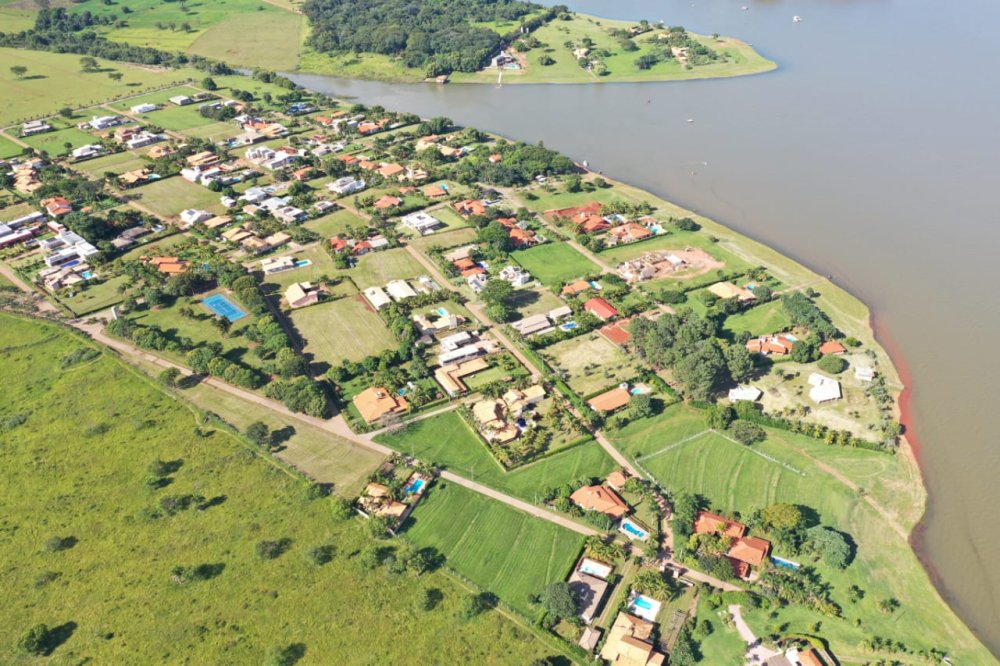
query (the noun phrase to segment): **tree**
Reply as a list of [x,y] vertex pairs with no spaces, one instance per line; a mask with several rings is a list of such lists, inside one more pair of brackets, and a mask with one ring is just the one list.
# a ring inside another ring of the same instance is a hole
[[18,640],[18,646],[27,653],[33,656],[41,656],[47,654],[49,650],[50,631],[47,625],[43,624],[37,624],[26,631]]
[[270,650],[263,666],[292,666],[302,659],[305,654],[306,645],[299,643],[282,646],[276,646]]
[[109,72],[108,77],[113,81],[117,83],[121,81],[124,75],[122,72]]
[[840,356],[831,354],[822,357],[817,364],[818,369],[819,369],[830,374],[838,374],[844,371],[848,367],[848,362]]
[[779,532],[786,532],[794,530],[802,526],[804,518],[799,508],[791,504],[785,503],[776,503],[764,508],[761,512],[761,520],[767,526]]
[[658,569],[652,568],[647,568],[640,571],[637,575],[633,583],[633,588],[641,593],[654,597],[663,601],[669,601],[674,595],[676,591],[672,581],[667,579]]
[[817,525],[806,530],[808,546],[820,556],[825,563],[838,569],[845,569],[850,562],[852,554],[852,547],[842,533],[827,527]]
[[96,59],[92,57],[87,56],[80,58],[80,63],[81,67],[84,72],[92,72],[98,68],[98,63]]
[[59,110],[60,116],[68,119],[73,117],[74,113],[72,107],[64,107]]
[[747,421],[739,419],[732,423],[729,431],[733,438],[743,444],[748,446],[766,439],[766,432],[757,424]]
[[464,620],[470,620],[492,607],[493,604],[490,596],[486,593],[479,593],[481,594],[467,595],[461,601],[458,612],[459,617]]
[[726,364],[732,379],[736,383],[741,383],[750,379],[753,373],[754,367],[754,362],[752,357],[744,345],[732,344],[725,349],[724,355],[726,360]]
[[577,613],[577,605],[571,589],[568,583],[564,581],[558,581],[547,586],[542,593],[541,598],[542,605],[546,612],[557,617],[568,620],[576,617]]
[[[19,65],[10,67],[10,71],[19,79],[22,79],[28,71],[27,67]],[[38,626],[43,626],[42,624]]]
[[177,381],[181,373],[176,367],[171,367],[166,369],[159,374],[158,379],[163,385],[170,387],[174,387],[177,385]]
[[886,615],[892,614],[894,612],[901,606],[898,600],[894,598],[887,598],[881,600],[877,603],[877,607],[880,612]]
[[262,559],[272,560],[279,557],[287,551],[291,545],[291,540],[287,538],[283,538],[278,540],[264,540],[259,542],[256,546],[256,554]]
[[654,410],[651,396],[648,394],[640,394],[635,396],[629,401],[628,412],[632,419],[638,419],[650,417],[654,415]]
[[214,79],[210,77],[205,77],[201,82],[201,87],[205,89],[205,90],[214,91],[218,89],[218,86]]
[[245,433],[246,437],[254,444],[265,449],[270,446],[271,438],[271,434],[268,426],[261,421],[255,421],[247,426]]
[[723,404],[716,404],[709,407],[705,412],[705,418],[707,427],[717,430],[723,430],[727,429],[734,419],[735,415],[731,406]]
[[499,279],[491,279],[485,284],[479,295],[480,297],[487,306],[493,306],[500,305],[507,306],[514,295],[514,289],[510,283],[505,280]]

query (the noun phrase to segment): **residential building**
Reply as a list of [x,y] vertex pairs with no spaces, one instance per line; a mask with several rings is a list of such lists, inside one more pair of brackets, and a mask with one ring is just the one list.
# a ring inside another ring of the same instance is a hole
[[184,225],[191,226],[200,222],[203,222],[213,217],[212,213],[204,210],[196,209],[187,209],[183,211],[179,215],[181,221]]
[[73,208],[69,200],[64,197],[58,196],[40,201],[45,208],[49,216],[53,218],[58,218],[66,215],[72,212]]
[[363,419],[370,424],[378,421],[387,415],[394,414],[398,415],[406,413],[410,407],[404,397],[392,393],[381,387],[370,387],[354,396],[352,401]]
[[488,369],[490,366],[486,359],[480,357],[459,363],[442,366],[436,369],[434,373],[435,379],[450,397],[455,397],[469,390],[462,379],[466,377]]
[[191,261],[181,259],[177,257],[158,256],[148,259],[148,264],[154,267],[159,272],[169,276],[185,273],[190,269]]
[[287,256],[265,258],[261,263],[261,268],[264,273],[269,275],[293,269],[297,266],[296,261],[292,256],[286,255]]
[[737,539],[743,537],[746,533],[746,526],[741,523],[730,520],[720,515],[705,511],[700,511],[696,517],[694,525],[694,533],[699,534],[716,534],[721,533],[728,538]]
[[385,290],[394,301],[401,301],[405,299],[417,296],[417,292],[404,280],[399,279],[391,281],[385,285]]
[[285,299],[291,309],[297,309],[318,303],[321,292],[321,287],[310,282],[292,283],[286,290],[284,294]]
[[380,310],[392,303],[392,300],[381,287],[368,287],[363,292],[363,296],[371,305],[376,311]]
[[603,321],[607,321],[616,317],[620,314],[613,306],[604,299],[600,297],[594,297],[584,303],[584,310],[590,312]]
[[760,399],[763,394],[763,391],[755,387],[746,385],[742,385],[729,390],[728,395],[728,399],[732,402],[745,401],[754,402]]
[[820,354],[824,356],[829,355],[843,355],[847,353],[847,349],[839,342],[835,340],[829,340],[820,345],[819,350]]
[[841,386],[839,382],[831,378],[822,375],[818,373],[812,373],[808,378],[808,384],[812,387],[809,392],[810,399],[817,404],[821,404],[840,399],[842,396]]
[[293,224],[303,220],[307,217],[305,211],[293,206],[283,206],[272,211],[272,215],[278,220],[286,224]]
[[21,135],[26,137],[50,131],[53,129],[50,124],[43,120],[28,121],[22,124]]
[[99,250],[83,238],[72,231],[64,230],[57,233],[55,237],[42,241],[38,244],[42,249],[49,252],[43,259],[48,267],[60,266],[76,259],[84,260],[99,253]]
[[666,657],[663,653],[656,651],[650,638],[656,624],[621,611],[609,630],[600,654],[601,658],[616,666],[663,666],[666,662]]
[[757,299],[751,290],[736,285],[728,281],[711,284],[706,290],[724,301],[735,297],[741,303],[748,303]]
[[404,216],[401,220],[402,224],[412,229],[422,235],[425,235],[432,232],[443,225],[441,221],[434,217],[422,211],[420,211]]
[[145,131],[141,131],[125,141],[125,145],[129,150],[133,150],[145,147],[165,140],[166,137],[162,134],[158,134]]
[[131,107],[131,112],[135,114],[143,114],[152,112],[158,109],[157,105],[150,103],[143,103]]
[[610,230],[607,237],[606,242],[609,247],[622,244],[626,244],[636,242],[651,237],[653,234],[649,229],[639,224],[632,222],[628,222]]
[[529,284],[533,279],[531,275],[525,271],[519,266],[509,265],[500,271],[499,278],[508,282],[514,287],[519,287]]
[[593,398],[586,403],[597,412],[611,413],[627,405],[631,398],[631,395],[627,389],[622,386],[612,389]]
[[110,116],[94,116],[90,122],[88,123],[89,127],[95,130],[104,130],[119,124],[123,122],[119,116],[112,115]]
[[579,616],[586,624],[590,624],[600,609],[609,586],[608,581],[575,568],[567,581],[579,610]]
[[94,158],[102,155],[105,151],[101,145],[95,144],[88,144],[72,150],[70,154],[71,158],[75,161],[81,161]]
[[855,367],[855,377],[861,381],[866,382],[872,382],[875,376],[875,370],[869,367]]
[[529,337],[535,335],[544,334],[553,331],[554,328],[546,314],[536,314],[521,319],[511,324],[511,327],[523,337]]
[[778,355],[785,355],[790,354],[796,341],[788,335],[776,334],[748,340],[746,344],[747,350],[752,353],[759,353],[766,356],[771,354]]
[[592,289],[592,285],[586,280],[581,279],[564,285],[561,291],[561,295],[569,297],[573,297]]
[[327,185],[328,190],[337,194],[346,195],[363,190],[366,186],[366,181],[349,176],[344,176],[332,182]]
[[749,577],[751,567],[759,567],[769,554],[771,545],[767,540],[751,536],[744,536],[736,539],[732,544],[727,554],[733,565],[734,572],[739,577],[745,579]]
[[192,104],[196,101],[192,98],[185,95],[178,95],[169,98],[169,101],[173,104],[179,106],[184,106]]
[[614,518],[620,518],[627,514],[629,510],[627,503],[613,490],[603,485],[593,485],[580,488],[570,495],[570,500],[575,504],[585,510],[591,510],[606,514]]
[[374,209],[381,211],[385,211],[399,206],[403,203],[403,199],[390,195],[384,195],[374,203]]

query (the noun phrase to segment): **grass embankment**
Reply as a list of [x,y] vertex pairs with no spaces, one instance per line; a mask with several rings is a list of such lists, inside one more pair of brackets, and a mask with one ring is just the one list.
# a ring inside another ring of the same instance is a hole
[[[0,508],[6,535],[0,543],[0,581],[12,600],[0,609],[0,662],[11,664],[34,663],[16,648],[19,635],[38,622],[56,629],[62,643],[55,648],[53,662],[124,663],[128,662],[263,663],[270,649],[300,643],[308,661],[348,664],[422,662],[524,664],[554,651],[527,631],[492,613],[464,622],[455,613],[467,590],[441,572],[416,577],[363,570],[354,554],[369,543],[360,521],[333,522],[327,500],[306,498],[304,483],[221,432],[197,432],[192,412],[119,362],[104,356],[61,368],[63,357],[90,345],[52,325],[1,316],[0,321],[0,405],[6,434],[0,453],[5,469]],[[205,495],[211,506],[154,517],[164,496]],[[260,540],[290,539],[288,550],[275,560],[262,560],[255,552]],[[171,464],[167,485],[156,491],[148,488],[149,465],[159,459]],[[176,583],[171,570],[205,565],[205,580]],[[321,544],[335,547],[332,561],[319,567],[306,554]],[[427,590],[439,590],[442,598],[432,611],[417,609]],[[62,544],[46,546],[57,535]]]
[[[796,606],[779,609],[776,619],[761,611],[745,611],[746,620],[759,636],[771,633],[780,625],[788,625],[778,633],[809,633],[813,623],[821,622],[823,637],[829,640],[834,653],[843,659],[871,659],[857,647],[862,640],[876,635],[901,641],[911,649],[944,648],[957,663],[979,663],[987,658],[982,647],[941,599],[905,538],[919,516],[924,494],[908,458],[863,450],[827,446],[815,439],[769,429],[767,441],[747,448],[706,430],[702,412],[676,404],[657,417],[632,423],[608,437],[668,489],[703,494],[714,508],[745,513],[776,502],[794,503],[815,510],[819,522],[849,534],[857,545],[856,558],[843,572],[808,560],[831,586],[831,598],[843,607],[844,619],[834,619]],[[899,599],[900,609],[888,617],[877,609],[878,601],[889,598]],[[848,587],[858,584],[866,593],[858,604],[848,600]]]
[[540,594],[548,584],[565,579],[582,546],[583,537],[562,527],[538,519],[451,483],[440,480],[414,512],[405,529],[405,535],[420,547],[431,547],[448,554],[449,565],[478,585],[494,593],[503,601],[522,613],[531,616],[536,610],[528,601],[529,595]]
[[[5,64],[0,74],[0,97],[4,102],[0,107],[0,126],[30,118],[53,114],[63,106],[77,107],[91,105],[114,98],[140,94],[143,90],[203,77],[196,69],[169,70],[98,59],[98,72],[82,73],[79,55],[0,48],[0,60]],[[11,66],[25,66],[28,70],[23,79],[17,77],[9,70]],[[107,75],[112,72],[118,72],[124,75],[120,82],[114,82]],[[58,145],[61,153],[63,139]]]

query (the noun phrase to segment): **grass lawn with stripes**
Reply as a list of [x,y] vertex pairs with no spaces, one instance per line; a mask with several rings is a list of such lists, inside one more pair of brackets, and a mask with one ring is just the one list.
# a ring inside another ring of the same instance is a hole
[[419,547],[433,547],[445,555],[450,566],[476,584],[494,593],[504,602],[527,615],[533,616],[537,610],[527,601],[531,594],[540,594],[547,585],[566,578],[582,547],[583,537],[566,529],[514,509],[504,504],[445,481],[439,481],[415,510],[403,533]]

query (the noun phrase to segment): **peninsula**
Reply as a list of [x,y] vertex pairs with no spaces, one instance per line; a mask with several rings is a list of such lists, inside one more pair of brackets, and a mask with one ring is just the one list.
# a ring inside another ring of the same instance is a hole
[[940,598],[907,542],[926,501],[920,475],[899,424],[900,377],[871,330],[865,304],[806,267],[709,219],[580,166],[554,151],[406,112],[324,97],[265,69],[243,77],[218,60],[191,59],[179,70],[167,52],[74,37],[69,13],[43,12],[31,40],[62,24],[62,46],[140,57],[145,67],[88,54],[1,48],[0,96],[13,103],[0,111],[0,429],[4,464],[2,582],[15,602],[0,608],[0,662],[51,654],[75,660],[317,663],[588,663],[641,654],[648,664],[740,663],[746,654],[776,663],[990,663],[991,656]]

